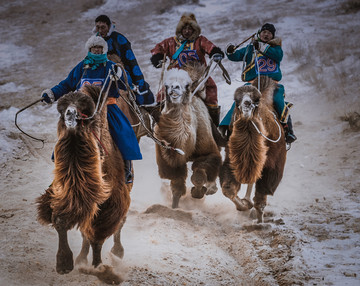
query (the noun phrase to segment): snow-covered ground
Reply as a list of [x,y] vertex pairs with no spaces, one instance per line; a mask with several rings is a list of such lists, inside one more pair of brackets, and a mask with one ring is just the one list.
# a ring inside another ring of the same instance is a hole
[[[284,177],[274,196],[268,199],[266,224],[259,230],[247,213],[238,212],[230,200],[223,196],[220,189],[216,194],[201,200],[194,200],[188,195],[180,200],[180,209],[172,210],[170,192],[167,182],[162,182],[157,174],[154,142],[144,136],[141,141],[143,160],[135,162],[135,180],[130,211],[121,235],[126,254],[121,262],[108,254],[113,242],[110,238],[104,245],[104,263],[113,266],[115,271],[125,278],[123,285],[360,285],[360,156],[359,131],[353,130],[346,119],[348,115],[360,109],[358,74],[360,53],[358,32],[360,28],[359,1],[304,1],[275,0],[270,2],[239,0],[160,1],[136,0],[127,2],[114,0],[102,1],[29,1],[3,1],[0,10],[0,23],[3,28],[0,38],[0,132],[1,201],[0,208],[0,285],[103,285],[96,277],[80,274],[77,269],[67,275],[57,275],[55,268],[57,233],[52,228],[41,226],[36,220],[35,199],[51,184],[53,165],[50,158],[56,140],[57,106],[36,105],[19,114],[18,122],[22,129],[32,135],[46,140],[45,144],[26,138],[14,125],[15,114],[22,108],[39,98],[41,91],[58,83],[85,56],[84,43],[90,35],[95,17],[103,12],[116,22],[117,30],[128,37],[144,74],[155,93],[159,87],[160,71],[150,66],[150,51],[157,42],[173,35],[181,14],[187,11],[194,12],[205,36],[223,49],[230,42],[239,43],[255,32],[265,22],[275,23],[276,35],[283,40],[284,58],[282,62],[283,79],[288,99],[296,105],[291,112],[298,139],[288,153]],[[212,75],[218,86],[222,117],[231,104],[234,90],[243,84],[240,79],[241,65],[224,59],[223,63],[232,78],[232,84],[227,86],[218,69]],[[68,237],[75,256],[79,253],[81,242],[80,234],[72,229]]]

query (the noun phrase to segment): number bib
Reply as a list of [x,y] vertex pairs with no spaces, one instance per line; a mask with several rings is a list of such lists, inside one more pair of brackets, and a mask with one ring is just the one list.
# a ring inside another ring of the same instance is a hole
[[258,65],[255,65],[255,68],[256,74],[265,74],[270,74],[279,72],[279,68],[277,63],[273,60],[264,56],[260,56],[257,60],[258,61]]
[[199,61],[199,58],[197,54],[196,50],[185,50],[180,53],[177,59],[179,66],[182,67],[188,61]]
[[96,79],[86,78],[82,78],[80,83],[80,87],[84,86],[85,85],[93,85],[101,87],[103,85],[104,81],[104,79]]

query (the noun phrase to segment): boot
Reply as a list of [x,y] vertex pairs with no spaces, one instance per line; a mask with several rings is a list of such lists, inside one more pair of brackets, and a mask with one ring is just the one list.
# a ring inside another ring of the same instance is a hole
[[130,160],[124,160],[125,179],[125,183],[128,184],[133,182],[132,165],[132,161]]
[[291,117],[289,114],[288,119],[288,120],[286,124],[283,124],[285,135],[285,139],[288,144],[292,143],[297,140],[297,138],[294,133],[293,128]]
[[211,119],[215,126],[217,127],[219,126],[220,118],[220,108],[221,108],[220,106],[214,107],[207,106],[207,108],[209,112]]

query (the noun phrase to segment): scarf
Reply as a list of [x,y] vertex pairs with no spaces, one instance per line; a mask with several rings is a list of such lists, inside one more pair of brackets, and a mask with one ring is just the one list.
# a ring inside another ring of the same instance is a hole
[[175,53],[172,57],[173,60],[176,60],[179,55],[183,50],[188,41],[189,40],[184,40],[186,41],[182,42],[182,45],[177,49]]
[[92,70],[94,70],[98,68],[100,64],[106,63],[108,61],[107,56],[106,54],[94,54],[90,52],[88,52],[88,53],[84,60],[84,64],[90,66]]

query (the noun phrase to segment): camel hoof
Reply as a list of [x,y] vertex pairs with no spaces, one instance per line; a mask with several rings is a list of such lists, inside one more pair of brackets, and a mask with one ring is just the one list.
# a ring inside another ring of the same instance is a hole
[[237,197],[236,196],[233,200],[236,206],[236,209],[239,211],[245,211],[249,210],[253,207],[253,203],[245,199],[241,199]]
[[218,189],[216,185],[215,184],[209,187],[207,187],[207,190],[206,195],[212,195],[216,193]]
[[71,272],[73,270],[74,266],[73,259],[73,255],[71,251],[70,252],[62,254],[59,254],[58,252],[56,259],[56,269],[57,273],[62,274],[67,274]]
[[124,256],[124,248],[121,246],[114,246],[113,248],[112,246],[111,252],[118,257],[122,259]]
[[191,192],[192,197],[198,199],[199,199],[203,198],[207,190],[207,188],[202,186],[201,188],[197,187],[192,187]]
[[76,258],[75,263],[75,265],[79,265],[84,264],[82,265],[87,265],[88,263],[87,257],[81,256],[80,255]]
[[191,177],[191,182],[192,182],[194,186],[203,186],[207,181],[207,177],[206,173],[204,169],[196,169]]

